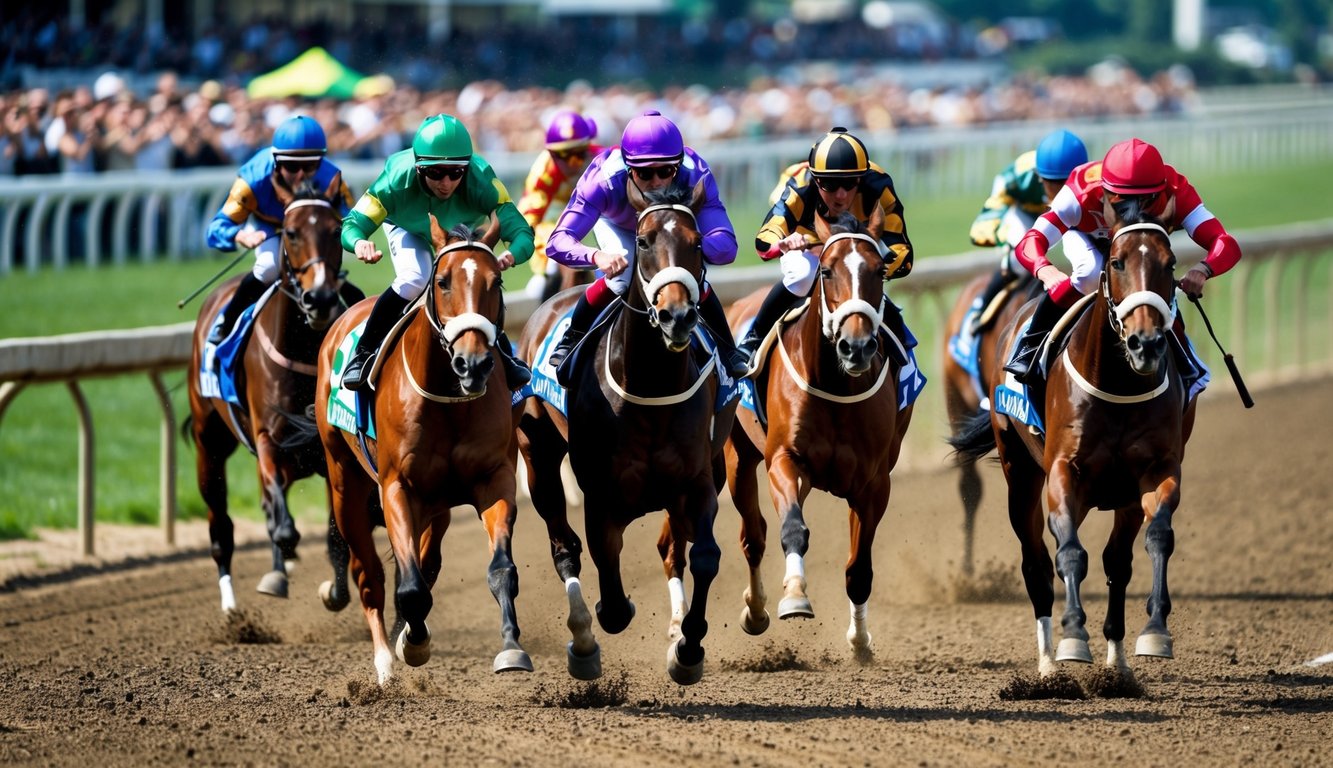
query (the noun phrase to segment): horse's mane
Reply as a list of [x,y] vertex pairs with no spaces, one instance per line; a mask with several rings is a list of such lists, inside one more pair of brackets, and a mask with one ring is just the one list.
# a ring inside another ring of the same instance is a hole
[[324,189],[314,183],[313,179],[305,179],[297,188],[293,190],[293,200],[318,199],[327,199],[324,194]]
[[1112,204],[1112,207],[1123,226],[1142,223],[1163,224],[1158,218],[1150,214],[1147,207],[1143,205],[1144,199],[1137,197],[1128,197]]
[[453,226],[448,232],[449,238],[463,239],[469,241],[479,241],[485,230],[479,228],[475,229],[465,223],[460,223]]
[[828,222],[830,227],[830,233],[834,234],[847,233],[852,234],[865,232],[865,226],[849,212],[844,212],[835,220]]
[[674,185],[670,185],[658,190],[642,190],[643,197],[649,205],[670,205],[677,204],[688,205],[691,201],[693,192],[691,188]]

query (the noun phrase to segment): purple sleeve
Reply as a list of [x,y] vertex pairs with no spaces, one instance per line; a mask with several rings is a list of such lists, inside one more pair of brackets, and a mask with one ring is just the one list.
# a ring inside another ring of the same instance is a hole
[[725,207],[721,201],[714,176],[707,164],[691,150],[687,149],[685,168],[688,183],[691,187],[702,179],[705,186],[705,202],[698,215],[698,225],[703,238],[703,250],[705,259],[709,264],[718,265],[730,264],[735,260],[738,249],[736,237]]
[[603,182],[604,173],[601,161],[607,156],[603,154],[594,159],[579,181],[569,202],[559,217],[551,234],[547,239],[546,254],[560,264],[573,268],[589,268],[593,266],[592,256],[595,249],[586,245],[582,242],[600,218],[607,205],[607,191]]

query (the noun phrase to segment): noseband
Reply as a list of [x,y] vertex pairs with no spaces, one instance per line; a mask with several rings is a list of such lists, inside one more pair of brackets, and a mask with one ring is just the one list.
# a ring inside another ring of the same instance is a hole
[[[662,268],[650,280],[645,277],[642,268],[642,260],[636,257],[636,277],[650,306],[655,305],[658,293],[668,284],[679,283],[685,287],[689,295],[691,307],[698,304],[701,292],[699,280],[685,268],[673,265]],[[651,213],[674,210],[688,215],[693,226],[697,231],[697,219],[693,210],[686,206],[678,204],[660,204],[649,206],[640,211],[636,226],[636,241],[645,218]],[[645,310],[651,325],[656,327],[660,324],[656,313]]]
[[[1153,291],[1144,290],[1134,292],[1125,297],[1118,303],[1111,297],[1108,271],[1103,270],[1101,277],[1101,289],[1108,306],[1110,324],[1123,343],[1126,339],[1122,320],[1140,306],[1147,305],[1157,310],[1164,319],[1164,326],[1169,328],[1174,324],[1176,313],[1176,303],[1173,295],[1169,304],[1161,295]],[[1169,236],[1164,227],[1151,223],[1140,223],[1123,227],[1113,236],[1112,241],[1129,232],[1136,231],[1151,231],[1159,233],[1165,237]]]
[[[835,311],[830,309],[827,300],[827,292],[823,287],[825,278],[821,271],[821,324],[823,335],[831,342],[835,341],[838,331],[849,316],[859,314],[867,318],[873,328],[877,328],[882,324],[884,304],[887,300],[887,293],[883,296],[879,307],[875,307],[858,296],[842,302]],[[844,233],[833,234],[825,243],[825,249],[833,243],[843,239],[864,241],[872,245],[878,254],[880,245],[875,239],[863,233]],[[854,289],[856,282],[854,278],[853,283]]]

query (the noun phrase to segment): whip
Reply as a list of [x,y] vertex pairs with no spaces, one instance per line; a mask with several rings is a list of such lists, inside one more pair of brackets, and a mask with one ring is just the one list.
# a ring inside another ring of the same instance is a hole
[[1243,404],[1247,408],[1252,408],[1254,403],[1243,380],[1232,355],[1226,352],[1217,337],[1207,315],[1204,311],[1200,299],[1186,294],[1188,299],[1195,305],[1210,335],[1222,353],[1224,361],[1229,371]]
[[177,305],[178,309],[182,309],[186,304],[210,287],[215,282],[236,266],[239,262],[253,251],[253,248],[248,248],[240,253],[227,265],[188,296],[178,301]]

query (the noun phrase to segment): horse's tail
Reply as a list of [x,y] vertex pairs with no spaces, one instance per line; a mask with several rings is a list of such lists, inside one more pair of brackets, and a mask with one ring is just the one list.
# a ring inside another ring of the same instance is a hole
[[956,426],[953,436],[947,440],[954,449],[955,461],[959,463],[980,460],[997,447],[989,410],[979,409],[972,414],[962,419]]
[[321,440],[315,418],[315,405],[311,404],[305,408],[302,413],[290,413],[283,411],[279,411],[287,423],[288,429],[284,430],[284,436],[275,443],[282,451],[299,451],[305,449],[317,449],[321,447]]

